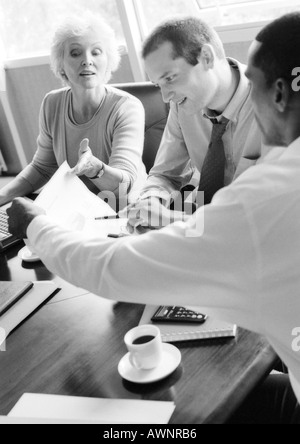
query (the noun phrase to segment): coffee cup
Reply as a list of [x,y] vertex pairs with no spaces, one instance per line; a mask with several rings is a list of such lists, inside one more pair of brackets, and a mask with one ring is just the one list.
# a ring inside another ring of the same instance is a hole
[[161,335],[159,328],[153,325],[141,325],[129,331],[125,336],[124,341],[129,353],[129,360],[132,366],[138,370],[148,370],[153,369],[158,366],[162,358],[163,349]]

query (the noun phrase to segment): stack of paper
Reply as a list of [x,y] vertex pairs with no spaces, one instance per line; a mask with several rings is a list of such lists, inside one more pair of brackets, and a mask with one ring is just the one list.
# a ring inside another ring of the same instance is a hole
[[[233,338],[236,336],[237,326],[227,322],[221,321],[212,317],[208,317],[205,323],[201,324],[193,323],[183,323],[179,321],[161,323],[163,322],[155,322],[155,324],[160,330],[163,343],[164,342],[178,342],[192,340],[202,340],[216,338]],[[140,325],[152,323],[151,318],[157,310],[159,307],[147,305],[140,321]],[[201,313],[205,313],[205,310],[200,307],[185,307],[187,308]]]
[[30,315],[57,291],[57,286],[51,281],[44,281],[42,282],[33,282],[33,287],[7,311],[0,317],[0,328],[2,332],[5,332],[5,337]]

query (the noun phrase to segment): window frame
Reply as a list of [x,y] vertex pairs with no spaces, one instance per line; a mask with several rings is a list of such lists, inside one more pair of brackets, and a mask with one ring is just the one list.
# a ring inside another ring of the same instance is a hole
[[[134,79],[137,83],[146,79],[141,60],[140,55],[142,43],[148,33],[147,27],[143,17],[141,1],[146,0],[116,0],[121,22],[123,29]],[[268,21],[263,21],[259,22],[251,22],[243,24],[239,24],[220,26],[216,26],[215,28],[224,43],[233,43],[239,41],[249,41],[253,39],[257,33]],[[42,55],[31,56],[0,60],[0,64],[4,65],[4,69],[14,69],[14,68],[35,66],[49,63],[49,52]],[[282,0],[262,0],[258,6],[262,9],[267,9],[274,5],[282,6]],[[240,4],[234,4],[234,0],[232,0],[232,4],[225,7],[235,9],[250,7],[257,7],[257,1],[250,1]],[[299,0],[286,0],[285,6],[300,6]],[[193,1],[198,5],[198,0]],[[208,7],[206,11],[213,9]],[[0,41],[0,47],[4,44]]]

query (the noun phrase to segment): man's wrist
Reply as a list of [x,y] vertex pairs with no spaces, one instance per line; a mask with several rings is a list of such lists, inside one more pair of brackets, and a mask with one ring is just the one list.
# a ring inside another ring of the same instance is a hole
[[189,220],[190,216],[184,212],[178,211],[170,211],[171,217],[170,215],[171,223],[182,222],[186,222]]
[[156,199],[158,200],[160,204],[164,205],[165,204],[164,200],[160,197],[156,195],[143,195],[145,196],[141,196],[139,200],[141,201],[146,200]]
[[[37,222],[42,218],[47,218],[47,216],[43,214],[41,214],[32,218],[29,222],[26,229],[27,238],[32,237],[37,234],[38,231],[36,227]],[[48,220],[47,221],[48,223]]]

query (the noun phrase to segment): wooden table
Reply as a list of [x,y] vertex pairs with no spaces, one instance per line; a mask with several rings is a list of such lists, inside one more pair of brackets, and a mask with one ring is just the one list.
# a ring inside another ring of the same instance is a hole
[[14,248],[5,255],[0,255],[0,280],[54,280],[63,290],[18,328],[8,339],[6,344],[7,352],[0,352],[0,415],[7,415],[24,392],[94,397],[175,401],[176,409],[170,424],[223,423],[238,406],[252,389],[257,384],[269,373],[278,358],[264,338],[239,328],[236,339],[189,342],[177,344],[182,354],[182,364],[173,374],[163,381],[148,385],[138,385],[124,381],[119,375],[117,369],[118,363],[127,351],[122,339],[128,330],[138,324],[143,311],[144,306],[111,302],[74,287],[49,273],[42,263],[24,266],[17,257],[18,248]]

